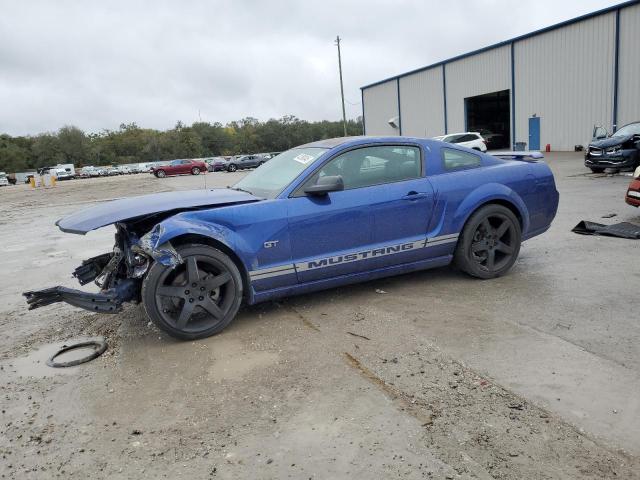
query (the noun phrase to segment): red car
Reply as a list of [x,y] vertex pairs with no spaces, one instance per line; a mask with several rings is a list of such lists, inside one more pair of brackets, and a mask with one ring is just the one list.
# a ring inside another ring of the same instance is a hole
[[177,175],[188,174],[197,175],[207,172],[207,166],[205,162],[194,160],[175,160],[166,165],[156,166],[151,168],[151,173],[160,179],[170,175]]
[[636,207],[640,207],[640,166],[634,171],[633,179],[630,184],[627,191],[626,195],[625,200],[628,204]]

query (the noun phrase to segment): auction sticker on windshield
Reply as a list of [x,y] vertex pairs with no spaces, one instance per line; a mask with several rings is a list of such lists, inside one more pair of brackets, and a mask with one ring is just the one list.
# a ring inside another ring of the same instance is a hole
[[302,153],[293,158],[295,159],[294,160],[304,165],[308,164],[309,163],[314,160],[315,157],[311,155],[304,153]]

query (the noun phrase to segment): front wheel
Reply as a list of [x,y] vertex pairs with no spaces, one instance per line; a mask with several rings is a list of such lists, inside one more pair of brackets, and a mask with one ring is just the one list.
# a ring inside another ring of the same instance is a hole
[[153,264],[143,282],[142,289],[142,302],[149,318],[161,329],[173,337],[184,340],[190,340],[208,337],[222,331],[235,317],[242,301],[243,289],[242,277],[235,263],[224,253],[210,246],[199,244],[190,244],[175,248],[184,262],[175,268],[167,267],[157,262]]
[[472,276],[483,279],[495,278],[504,274],[512,267],[518,256],[521,243],[521,230],[520,223],[511,210],[501,205],[491,204],[481,208],[472,215],[467,222],[459,239],[454,256],[454,263],[461,270]]
[[227,171],[231,172],[235,172],[237,170],[237,166],[235,164],[231,164],[227,167]]
[[154,174],[159,178],[164,178],[166,175],[165,171],[163,170],[159,170]]
[[200,173],[200,168],[196,167],[194,167],[193,169],[192,167],[191,174],[194,175],[199,175]]

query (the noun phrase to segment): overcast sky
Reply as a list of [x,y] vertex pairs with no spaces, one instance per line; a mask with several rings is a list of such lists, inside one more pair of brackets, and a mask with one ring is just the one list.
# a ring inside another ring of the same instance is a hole
[[248,0],[172,1],[0,1],[0,133],[23,135],[55,130],[68,123],[90,132],[117,128],[122,123],[136,122],[139,126],[163,129],[172,128],[179,119],[188,124],[198,120],[224,122],[249,116],[264,120],[289,114],[309,120],[341,118],[335,37],[338,33],[343,39],[343,68],[348,118],[360,115],[360,86],[618,3],[604,0],[542,0],[519,2],[504,0],[430,1],[420,0],[310,1],[252,1]]

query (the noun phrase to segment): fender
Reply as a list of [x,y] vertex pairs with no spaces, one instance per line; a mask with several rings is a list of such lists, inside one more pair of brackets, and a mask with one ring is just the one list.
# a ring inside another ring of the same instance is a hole
[[183,213],[175,215],[159,223],[149,232],[140,239],[140,244],[144,245],[143,249],[157,261],[167,266],[172,266],[177,263],[164,254],[170,246],[171,240],[184,235],[200,235],[219,242],[237,254],[246,269],[248,264],[247,259],[247,253],[250,249],[245,240],[234,231],[225,225],[205,222]]
[[523,236],[528,232],[530,224],[529,213],[527,206],[518,193],[503,184],[495,183],[488,183],[480,186],[471,192],[458,206],[452,218],[452,224],[455,232],[461,232],[468,218],[482,205],[494,201],[499,200],[508,202],[516,207],[522,220],[522,230]]

